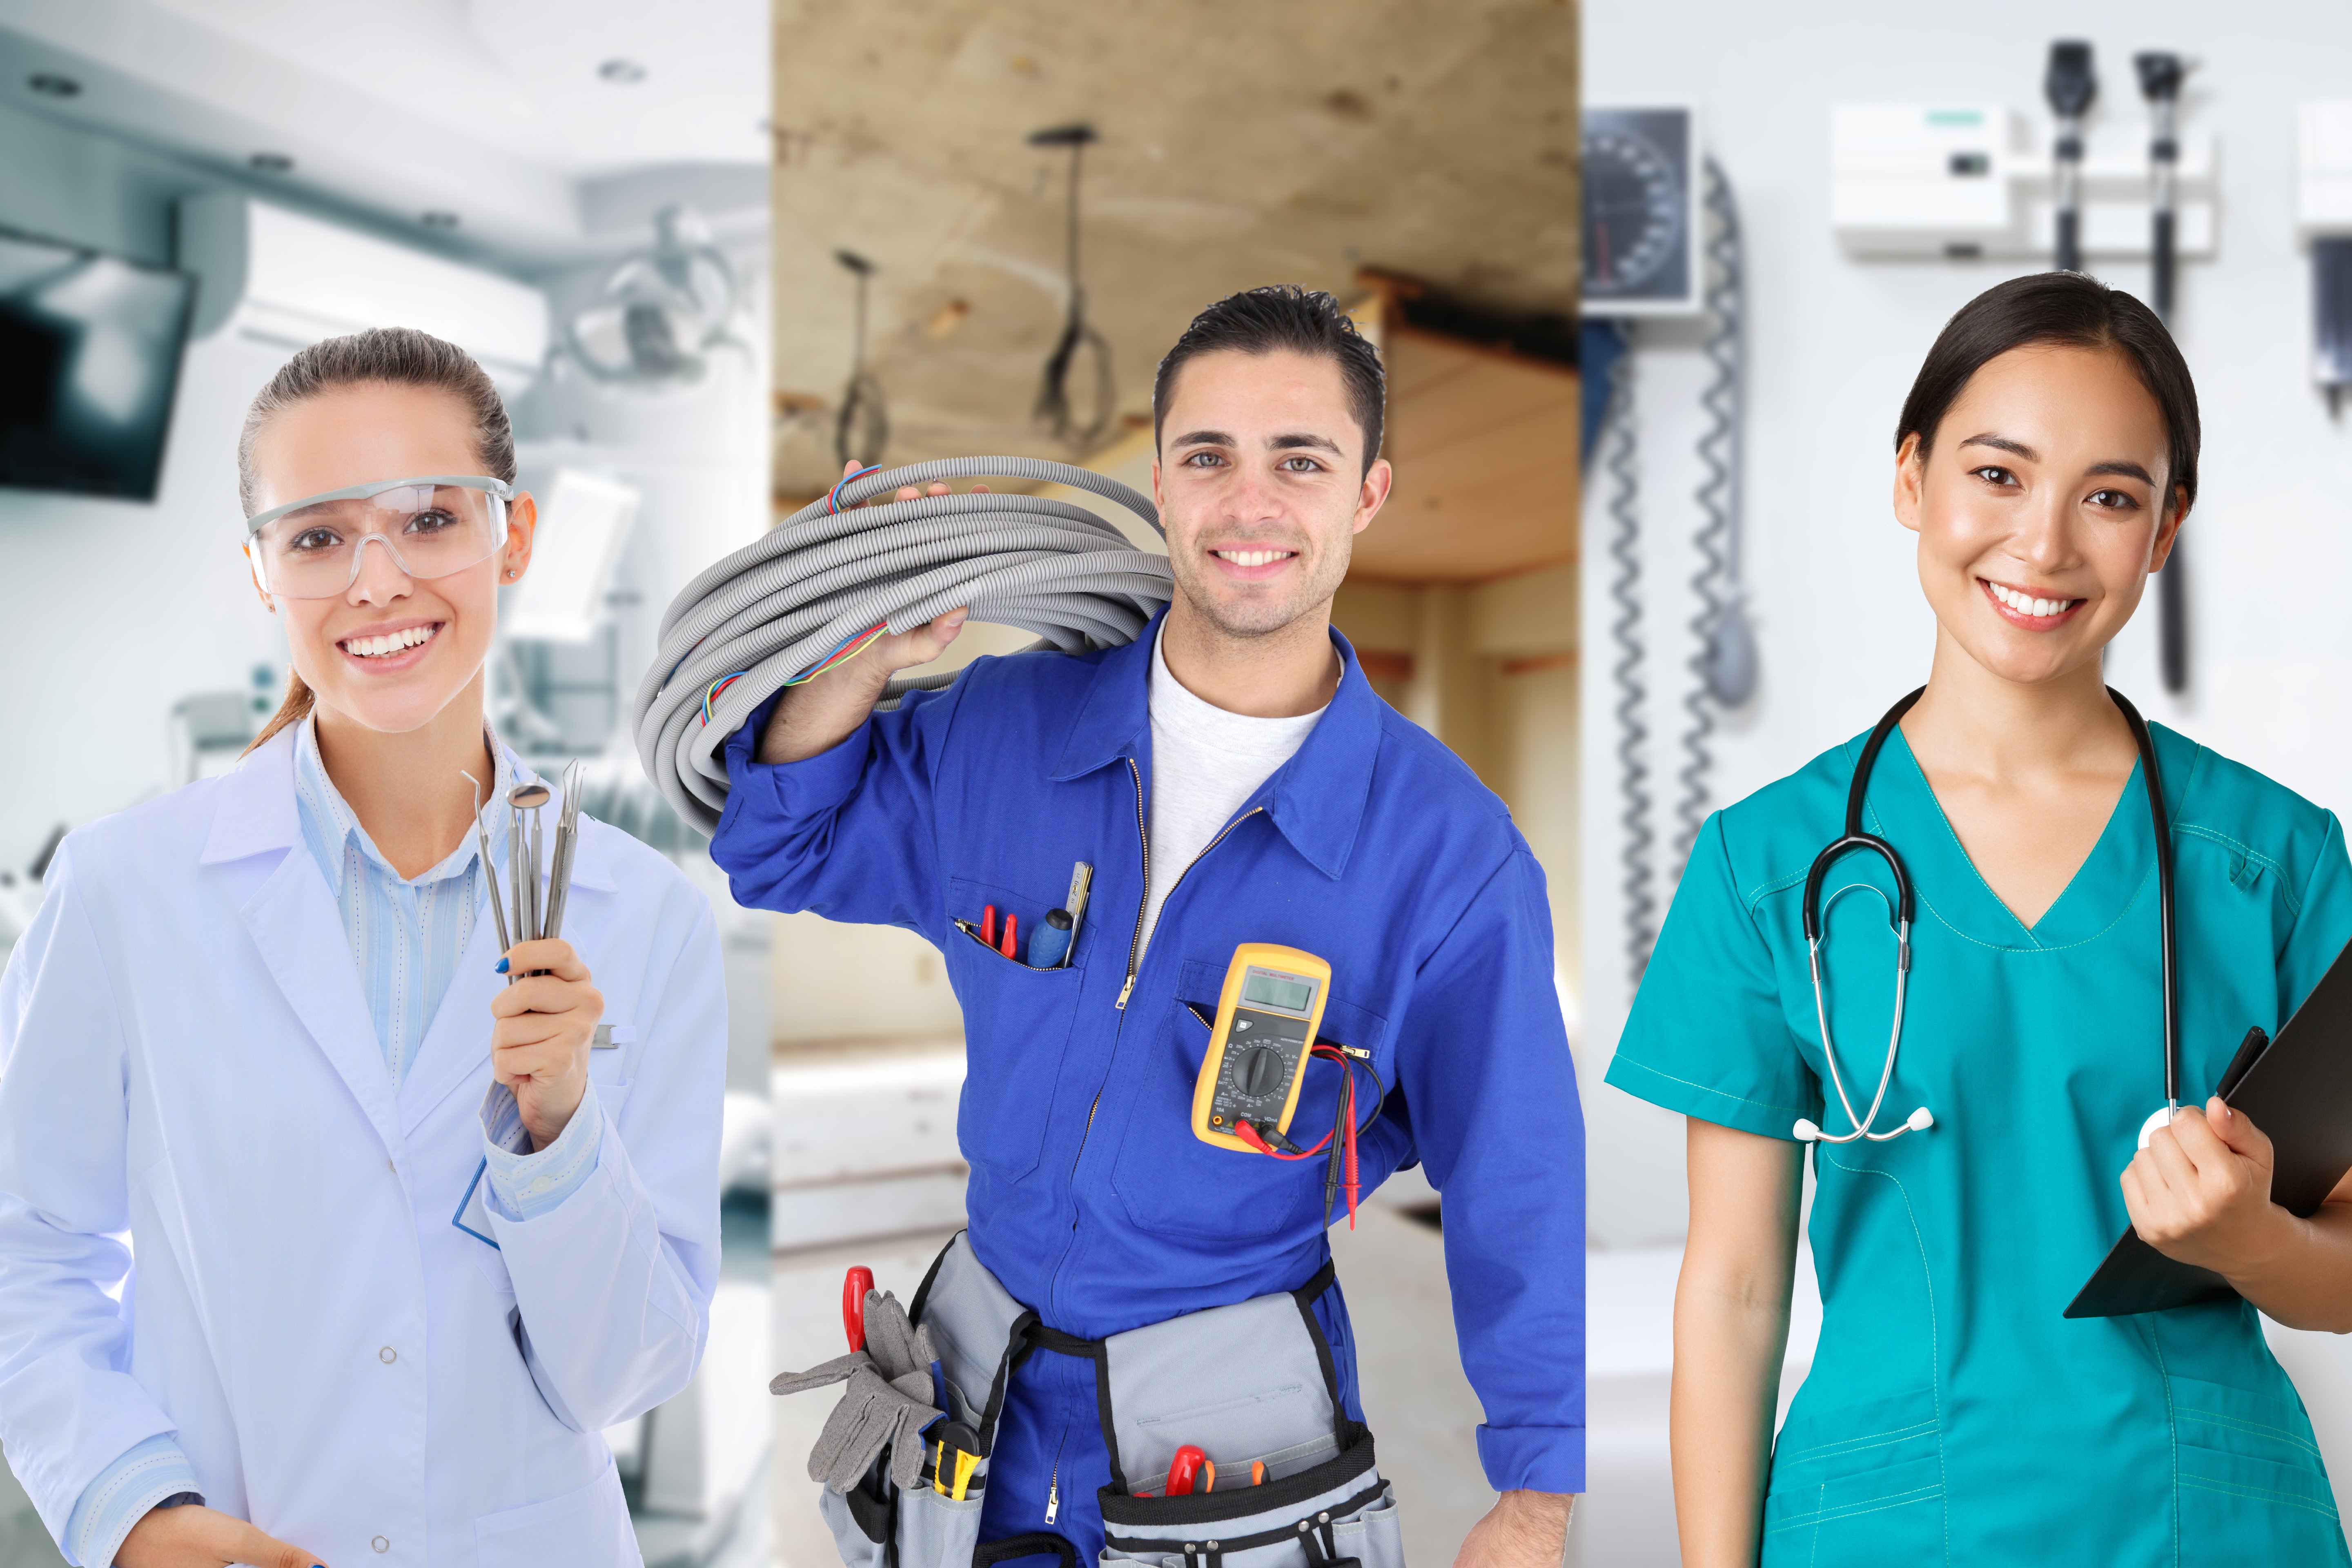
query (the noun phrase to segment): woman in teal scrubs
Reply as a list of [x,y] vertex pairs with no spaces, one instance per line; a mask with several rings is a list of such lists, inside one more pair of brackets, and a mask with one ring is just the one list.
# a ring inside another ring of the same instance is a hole
[[[2131,730],[2102,684],[2101,650],[2132,615],[2196,493],[2195,389],[2165,329],[2140,302],[2073,273],[2004,283],[1956,315],[1932,350],[1900,420],[1895,499],[1938,626],[1928,686],[1884,745],[1867,782],[1863,823],[1904,857],[1917,900],[1905,1020],[1877,1134],[1927,1109],[1933,1124],[1889,1139],[1814,1142],[1811,1244],[1825,1314],[1812,1367],[1774,1437],[1802,1180],[1801,1118],[1834,1139],[1854,1128],[1828,1076],[1801,915],[1808,868],[1843,828],[1861,736],[1710,819],[1696,843],[1607,1080],[1688,1118],[1691,1230],[1676,1301],[1672,1447],[1683,1562],[1691,1568],[1754,1564],[2062,1563],[2347,1563],[2346,1543],[2309,1420],[2263,1338],[2256,1308],[2293,1326],[2352,1330],[2352,1184],[2305,1221],[2269,1203],[2269,1142],[2209,1093],[2251,1025],[2276,1031],[2352,936],[2352,869],[2334,816],[2167,728],[2152,730],[2175,862],[2183,1113],[2135,1152],[2140,1127],[2165,1100],[2158,889],[2150,805]],[[1823,886],[1822,1008],[1856,1114],[1878,1088],[1894,1016],[1897,959],[1885,866],[1863,852],[1836,860]],[[2127,1223],[2164,1252],[2221,1270],[2243,1299],[2130,1317],[2069,1320],[2061,1315]]]

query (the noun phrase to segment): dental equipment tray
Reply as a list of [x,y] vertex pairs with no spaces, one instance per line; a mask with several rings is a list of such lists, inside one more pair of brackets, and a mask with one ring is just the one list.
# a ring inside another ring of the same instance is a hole
[[[2251,1032],[2215,1092],[2272,1139],[2274,1152],[2272,1200],[2299,1217],[2313,1214],[2352,1167],[2352,943],[2348,943],[2311,993],[2265,1047],[2259,1029]],[[2233,1297],[2236,1293],[2220,1274],[2167,1258],[2127,1228],[2063,1314],[2068,1318],[2110,1317],[2153,1311]]]

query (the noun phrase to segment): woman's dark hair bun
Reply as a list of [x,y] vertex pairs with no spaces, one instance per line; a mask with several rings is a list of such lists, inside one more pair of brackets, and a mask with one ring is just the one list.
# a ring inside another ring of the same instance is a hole
[[2054,271],[2012,279],[1979,294],[1950,319],[1932,346],[1904,405],[1895,434],[1896,450],[1916,432],[1924,456],[1933,444],[1942,419],[1980,367],[2009,351],[2041,343],[2115,351],[2128,362],[2160,409],[2168,434],[2168,490],[2196,500],[2200,426],[2195,385],[2184,358],[2162,321],[2139,299],[2079,273]]

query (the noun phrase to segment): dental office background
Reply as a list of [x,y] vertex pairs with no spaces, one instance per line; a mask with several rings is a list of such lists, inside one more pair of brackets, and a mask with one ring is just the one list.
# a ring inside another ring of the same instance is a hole
[[[0,488],[0,954],[38,904],[37,867],[58,832],[230,765],[282,694],[287,665],[279,626],[257,605],[241,557],[235,446],[247,403],[296,346],[369,324],[413,324],[457,340],[491,370],[514,415],[522,485],[538,494],[545,524],[537,570],[503,597],[490,704],[499,731],[547,773],[574,755],[588,761],[587,809],[672,853],[711,893],[724,940],[732,1029],[723,1169],[726,1252],[703,1370],[685,1394],[611,1434],[649,1564],[768,1562],[768,922],[734,910],[702,847],[652,795],[625,741],[625,706],[650,656],[660,611],[690,575],[762,529],[767,512],[769,16],[765,0],[696,0],[654,9],[614,0],[0,0],[0,294],[9,309],[82,321],[71,416],[165,420],[152,499],[110,499],[65,489]],[[0,1565],[55,1563],[58,1556],[12,1480],[0,1474]],[[174,275],[193,285],[184,355],[175,331]],[[163,295],[138,332],[123,301]]]
[[[1585,10],[1586,104],[1683,106],[1738,202],[1745,270],[1744,531],[1738,583],[1713,572],[1710,594],[1741,590],[1755,649],[1753,694],[1735,708],[1706,697],[1702,811],[1734,801],[1859,731],[1928,670],[1934,623],[1916,585],[1914,541],[1891,517],[1891,429],[1913,374],[1947,316],[1992,282],[2051,265],[2047,252],[1952,258],[1933,229],[1951,152],[1933,138],[1980,109],[2014,111],[2018,140],[1997,135],[1992,180],[2014,164],[2026,224],[2046,183],[2052,129],[2042,82],[2052,40],[2091,41],[2099,89],[2089,121],[2088,270],[2145,298],[2147,285],[2147,110],[2131,58],[2141,50],[2176,50],[2191,64],[2180,99],[2182,254],[2173,325],[2202,392],[2204,488],[2188,529],[2188,689],[2173,695],[2160,678],[2156,588],[2108,656],[2108,679],[2147,713],[2341,814],[2352,808],[2352,655],[2343,602],[2352,576],[2352,437],[2315,383],[2312,235],[2329,232],[2334,139],[2322,104],[2352,100],[2352,16],[2337,6],[2284,4],[2234,10],[2166,0],[2129,7],[1994,0],[1960,10],[1812,0],[1794,12],[1715,0],[1599,0]],[[1641,320],[1633,346],[1635,535],[1631,656],[1610,630],[1622,620],[1610,433],[1601,433],[1584,500],[1584,606],[1594,651],[1583,667],[1583,1073],[1591,1130],[1591,1244],[1629,1279],[1646,1280],[1657,1326],[1646,1348],[1594,1279],[1594,1519],[1610,1508],[1612,1481],[1664,1509],[1665,1313],[1686,1214],[1682,1122],[1601,1084],[1631,996],[1626,776],[1620,706],[1648,732],[1630,752],[1646,770],[1652,931],[1673,886],[1697,634],[1708,407],[1705,312]],[[2352,1343],[2273,1330],[2273,1341],[2308,1403],[2343,1503],[2352,1504]],[[1850,183],[1874,163],[1915,171],[1915,258],[1902,234],[1858,234],[1855,216],[1884,211]],[[2158,1058],[2119,1059],[2106,1092],[2144,1099]],[[1670,1521],[1656,1511],[1656,1530],[1618,1562],[1675,1562]],[[1816,1319],[1800,1300],[1783,1397],[1803,1371]],[[1838,111],[1874,104],[1898,110],[1875,133]]]

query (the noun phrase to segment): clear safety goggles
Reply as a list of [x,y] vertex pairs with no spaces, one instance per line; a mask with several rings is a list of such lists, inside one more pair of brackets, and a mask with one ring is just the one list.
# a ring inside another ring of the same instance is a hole
[[443,577],[487,561],[505,543],[508,531],[507,501],[516,493],[507,482],[485,476],[426,476],[357,485],[309,497],[248,518],[247,550],[256,581],[268,594],[299,600],[343,595],[356,581],[367,543],[379,543],[404,574],[417,581]]

